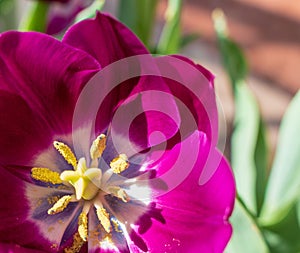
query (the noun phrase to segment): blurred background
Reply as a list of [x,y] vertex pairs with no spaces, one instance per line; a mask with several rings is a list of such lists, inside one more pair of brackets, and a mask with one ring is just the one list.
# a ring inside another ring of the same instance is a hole
[[[231,94],[229,80],[223,69],[216,40],[216,37],[211,16],[212,11],[216,8],[222,8],[227,17],[231,37],[239,44],[244,51],[248,61],[250,74],[248,78],[248,83],[258,99],[263,116],[268,128],[268,141],[273,153],[276,144],[279,124],[287,106],[290,100],[300,86],[300,1],[290,0],[283,1],[279,0],[222,0],[185,0],[182,15],[183,32],[196,33],[200,34],[200,38],[196,41],[186,47],[182,52],[200,62],[216,74],[216,88],[228,122],[227,129],[230,133],[230,127],[234,113],[234,109]],[[159,11],[162,16],[166,5],[166,1],[161,1]]]

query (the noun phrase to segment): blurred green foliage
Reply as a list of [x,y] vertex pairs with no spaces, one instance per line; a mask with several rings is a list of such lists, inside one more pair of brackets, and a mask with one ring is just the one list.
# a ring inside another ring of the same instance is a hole
[[222,11],[216,10],[213,15],[216,33],[224,67],[231,81],[235,105],[235,111],[234,128],[231,141],[231,158],[237,186],[237,195],[236,206],[231,220],[234,228],[234,235],[227,248],[227,253],[250,252],[295,253],[300,252],[300,242],[299,238],[300,232],[300,158],[300,140],[297,136],[300,128],[300,91],[294,98],[286,112],[281,124],[278,145],[274,160],[270,170],[270,176],[267,175],[268,153],[265,128],[256,99],[246,83],[247,71],[246,59],[240,47],[229,37],[225,17]]
[[15,6],[15,1],[13,0],[0,0],[0,32],[16,28],[16,16],[15,11],[16,13]]

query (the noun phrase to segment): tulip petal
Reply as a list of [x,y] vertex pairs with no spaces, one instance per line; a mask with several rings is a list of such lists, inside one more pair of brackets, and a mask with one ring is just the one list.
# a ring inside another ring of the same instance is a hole
[[98,60],[102,68],[116,61],[130,56],[144,54],[148,54],[148,51],[135,35],[126,27],[124,25],[108,15],[102,14],[98,12],[96,18],[91,20],[85,20],[72,26],[67,32],[64,37],[63,42],[88,53]]
[[[91,57],[87,54],[77,49],[73,48],[54,39],[49,36],[33,32],[24,33],[12,31],[1,34],[0,39],[0,89],[9,91],[17,94],[25,100],[29,107],[39,118],[40,124],[47,128],[54,129],[56,134],[70,132],[73,112],[76,100],[83,86],[99,68],[99,64]],[[19,121],[16,117],[15,124]]]
[[54,135],[65,134],[69,134],[71,130],[72,117],[75,104],[82,87],[85,83],[99,67],[98,63],[87,54],[81,51],[70,47],[48,36],[37,33],[6,32],[0,35],[0,107],[2,118],[0,125],[0,132],[4,133],[0,138],[2,143],[1,148],[6,148],[4,153],[1,149],[0,162],[3,164],[26,165],[31,161],[33,157],[38,151],[50,147]]
[[[161,213],[167,223],[165,224],[152,220],[152,225],[148,231],[142,236],[151,251],[158,252],[173,252],[177,250],[181,252],[223,252],[224,249],[231,235],[231,227],[228,222],[228,218],[232,212],[235,194],[235,190],[233,176],[230,167],[224,158],[215,150],[211,150],[209,140],[202,134],[194,134],[182,143],[190,143],[189,150],[194,149],[197,142],[201,144],[199,156],[190,174],[174,189],[161,196],[157,197],[157,206],[162,209]],[[185,152],[179,149],[189,147],[187,146],[177,145],[166,155],[166,159],[160,161],[161,172],[158,168],[158,176],[167,172],[164,168],[169,168],[173,169],[174,162],[178,157],[178,152]],[[215,161],[219,161],[216,168],[209,168],[215,171],[208,182],[203,185],[199,185],[199,179],[205,165],[208,156],[213,156]],[[186,169],[186,163],[182,163],[180,167]],[[155,240],[155,238],[160,238],[160,240]]]
[[0,185],[1,192],[9,192],[9,194],[3,194],[0,200],[0,217],[1,221],[0,226],[0,239],[1,237],[3,242],[15,243],[23,247],[34,249],[39,249],[47,251],[58,249],[65,230],[70,222],[73,218],[73,214],[76,207],[73,203],[69,205],[63,213],[51,216],[47,214],[47,210],[53,205],[60,194],[64,195],[69,193],[71,193],[65,190],[61,190],[36,186],[20,179],[2,167],[0,169],[0,178],[3,179]]
[[[109,235],[107,239],[105,239],[106,233],[99,229],[99,221],[95,212],[95,210],[91,210],[89,213],[89,239],[88,244],[89,252],[92,253],[116,253],[114,252],[128,253],[130,252],[128,248],[127,242],[122,230],[122,228],[116,223],[112,226],[114,226],[113,232],[112,230],[110,237]],[[112,218],[113,220],[117,220],[113,217]],[[117,232],[116,230],[115,228],[117,228]]]
[[44,253],[44,251],[36,250],[28,248],[22,247],[16,244],[10,244],[0,243],[0,252],[5,253]]
[[215,94],[213,83],[214,77],[210,72],[200,65],[194,63],[190,60],[182,56],[165,56],[157,58],[156,62],[160,71],[169,77],[165,82],[173,95],[181,102],[177,104],[181,119],[181,136],[188,135],[193,131],[198,129],[206,133],[213,145],[216,145],[218,138],[218,115],[216,103]]

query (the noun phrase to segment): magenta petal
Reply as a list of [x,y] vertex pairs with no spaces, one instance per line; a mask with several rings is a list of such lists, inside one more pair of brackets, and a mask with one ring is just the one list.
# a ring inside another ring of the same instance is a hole
[[[6,90],[17,94],[23,98],[29,106],[31,110],[39,116],[42,124],[55,130],[57,134],[62,133],[70,132],[72,116],[77,97],[83,86],[99,68],[98,63],[91,57],[87,54],[77,49],[72,48],[46,35],[32,32],[25,33],[15,32],[5,32],[0,37],[0,90]],[[15,124],[20,121],[16,117]]]
[[[0,170],[0,177],[2,180],[0,186],[1,192],[6,192],[10,194],[2,194],[0,198],[0,234],[1,242],[8,243],[15,243],[27,248],[34,249],[47,249],[51,246],[50,242],[42,238],[37,226],[33,223],[28,220],[28,216],[30,211],[30,205],[28,200],[25,196],[26,187],[26,183],[21,180],[10,173],[1,167]],[[14,249],[18,250],[17,245]],[[21,250],[18,252],[22,252]]]
[[1,113],[0,130],[1,133],[0,138],[0,163],[7,165],[29,165],[32,158],[35,154],[39,152],[41,147],[46,146],[49,141],[49,134],[50,130],[47,125],[43,125],[43,121],[38,119],[33,112],[22,98],[12,93],[0,90],[0,109]]
[[52,4],[49,11],[48,16],[48,23],[46,33],[51,35],[60,33],[70,25],[75,18],[78,13],[87,7],[92,3],[92,0],[83,0],[85,1],[79,0],[72,0],[67,4],[61,5],[63,4]]
[[25,248],[20,246],[16,244],[10,244],[0,243],[0,252],[3,253],[45,253],[44,251],[36,250],[28,248]]
[[[111,132],[114,144],[119,151],[125,153],[130,156],[152,146],[158,145],[174,136],[178,131],[180,123],[180,119],[175,100],[168,87],[162,78],[151,76],[143,76],[133,91],[133,95],[128,98],[120,105],[118,107],[112,119],[111,128]],[[128,145],[128,144],[132,144],[132,148]]]
[[0,200],[0,234],[1,242],[15,243],[23,247],[27,247],[33,249],[41,249],[48,252],[50,248],[55,252],[64,241],[62,241],[63,236],[69,224],[73,221],[75,221],[74,216],[78,211],[79,205],[76,203],[70,203],[63,213],[56,214],[54,217],[47,214],[47,210],[52,207],[53,203],[49,201],[70,193],[72,193],[66,190],[59,190],[54,188],[40,187],[24,181],[12,174],[6,169],[0,167],[0,178],[3,178],[0,188],[0,192],[9,192],[9,194],[5,194]]
[[126,27],[118,21],[108,15],[102,14],[98,12],[96,18],[92,20],[85,20],[71,27],[67,32],[63,39],[63,42],[72,46],[83,50],[87,52],[99,61],[100,65],[103,67],[120,59],[135,55],[148,54],[147,50],[135,35]]
[[184,61],[198,69],[198,71],[202,73],[206,78],[209,82],[209,84],[213,86],[214,84],[214,80],[215,76],[208,70],[202,66],[198,64],[197,64],[188,58],[181,55],[174,55],[171,57],[174,57]]
[[[190,150],[194,149],[196,144],[200,142],[199,158],[191,172],[180,185],[161,196],[157,197],[157,204],[162,210],[162,214],[166,221],[166,225],[154,220],[150,229],[143,236],[151,252],[172,252],[176,251],[185,252],[203,252],[214,253],[223,251],[231,235],[231,227],[228,222],[228,218],[232,212],[235,195],[235,188],[233,176],[230,167],[224,158],[216,150],[212,149],[208,139],[201,135],[194,134],[182,143],[191,143]],[[207,162],[208,156],[212,156],[214,161],[219,161],[216,168],[209,168],[215,171],[206,184],[202,185],[199,184],[199,179]],[[172,167],[177,158],[181,148],[188,148],[188,146],[183,146],[178,144],[171,151],[167,153],[166,158],[160,161],[159,168],[172,168]],[[181,167],[187,170],[184,162]],[[157,175],[161,175],[160,169]],[[160,241],[155,239],[160,237]]]
[[[216,145],[218,138],[218,115],[214,90],[213,83],[214,76],[207,70],[203,67],[194,63],[190,60],[182,56],[165,56],[157,58],[157,65],[163,74],[168,77],[165,82],[174,96],[179,100],[178,106],[181,116],[181,123],[182,121],[181,132],[184,135],[189,134],[190,132],[198,129],[206,133],[213,145]],[[192,129],[195,125],[197,129]]]

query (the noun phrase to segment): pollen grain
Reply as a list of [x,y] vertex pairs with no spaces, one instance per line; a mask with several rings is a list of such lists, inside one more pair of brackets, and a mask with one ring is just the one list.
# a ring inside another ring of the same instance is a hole
[[81,237],[78,232],[76,232],[73,237],[73,244],[69,247],[64,249],[64,253],[78,253],[81,249],[84,243],[85,243]]
[[67,206],[71,200],[73,198],[70,195],[66,195],[64,196],[57,201],[53,206],[53,207],[48,210],[48,214],[51,215],[52,215],[62,212]]
[[61,142],[55,141],[54,140],[53,144],[56,149],[64,158],[68,163],[72,165],[75,170],[76,170],[77,165],[77,161],[76,157],[72,151],[69,146]]
[[45,168],[43,168],[35,167],[31,169],[31,177],[36,180],[47,183],[56,184],[61,184],[62,182],[62,180],[60,178],[60,177],[59,173],[49,170],[51,169]]
[[128,159],[126,155],[124,154],[120,154],[119,156],[115,158],[111,161],[110,166],[113,171],[113,172],[118,174],[126,170],[129,166],[129,162],[127,161]]
[[79,215],[78,224],[78,232],[83,241],[87,241],[88,233],[88,218],[86,213],[84,212],[83,212]]
[[100,134],[93,142],[90,149],[90,155],[93,160],[98,158],[102,156],[102,154],[106,147],[106,136],[104,134]]
[[106,210],[105,208],[101,207],[100,207],[96,209],[97,216],[102,226],[107,233],[110,233],[111,231],[111,227],[109,214]]

